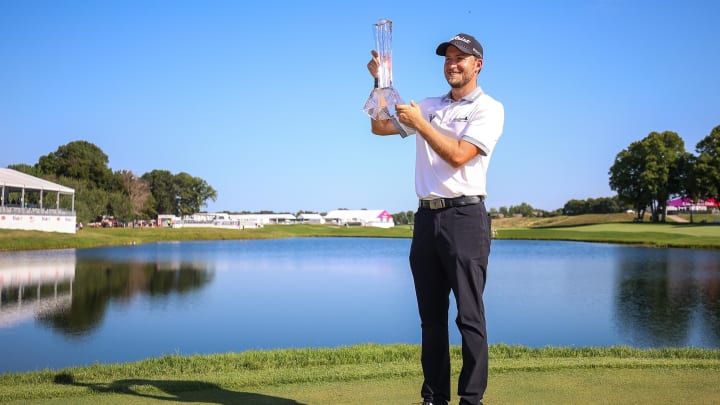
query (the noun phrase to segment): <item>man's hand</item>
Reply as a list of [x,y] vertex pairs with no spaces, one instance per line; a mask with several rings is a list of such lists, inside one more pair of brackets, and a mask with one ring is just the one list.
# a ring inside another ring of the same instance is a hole
[[399,121],[403,124],[407,126],[417,130],[425,121],[422,115],[420,107],[412,100],[409,105],[405,104],[401,105],[399,104],[395,106],[396,114]]
[[378,78],[379,62],[378,56],[379,56],[378,52],[372,49],[371,53],[372,55],[372,59],[368,62],[367,67],[368,70],[373,77],[377,79]]
[[433,128],[431,124],[423,118],[420,106],[413,101],[408,105],[395,105],[396,115],[401,123],[416,130],[418,136],[422,136],[428,144],[440,157],[454,168],[458,168],[462,166],[477,155],[483,153],[478,147],[464,140],[459,140],[443,135]]

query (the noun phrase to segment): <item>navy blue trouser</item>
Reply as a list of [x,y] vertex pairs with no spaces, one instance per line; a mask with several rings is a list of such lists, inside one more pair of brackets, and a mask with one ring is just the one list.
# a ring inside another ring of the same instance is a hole
[[483,298],[490,247],[490,221],[484,203],[434,210],[422,207],[416,212],[410,259],[422,329],[422,355],[421,360],[424,376],[421,395],[439,405],[450,401],[450,368],[448,323],[449,295],[452,290],[456,301],[458,313],[456,324],[461,334],[463,363],[458,384],[458,393],[462,404],[479,404],[487,387],[488,369],[488,348]]

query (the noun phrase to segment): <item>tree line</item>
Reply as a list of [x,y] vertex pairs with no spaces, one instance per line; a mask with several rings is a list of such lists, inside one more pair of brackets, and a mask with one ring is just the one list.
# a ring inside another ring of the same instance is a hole
[[[617,196],[568,201],[561,210],[547,211],[537,209],[524,202],[519,205],[488,210],[492,216],[549,216],[623,212],[632,208],[641,219],[649,208],[653,222],[665,221],[667,203],[671,198],[684,197],[696,202],[713,198],[720,201],[720,125],[694,146],[696,154],[686,152],[684,142],[678,134],[672,131],[652,132],[642,140],[633,142],[618,154],[609,170],[609,184]],[[97,146],[87,141],[73,141],[42,157],[34,165],[17,164],[7,167],[75,189],[75,205],[78,221],[90,222],[100,215],[111,215],[122,221],[153,218],[160,214],[175,214],[180,216],[200,212],[209,200],[215,201],[218,193],[204,180],[184,172],[174,174],[166,170],[154,170],[139,176],[128,170],[113,171],[108,167],[109,157]],[[392,214],[396,224],[414,223],[414,210]],[[40,197],[30,194],[29,202]]]
[[[142,219],[156,218],[158,214],[173,214],[182,215],[198,212],[210,200],[215,201],[218,193],[204,180],[184,172],[174,174],[166,170],[153,170],[139,176],[128,170],[120,170],[113,172],[108,166],[109,158],[98,146],[86,141],[73,141],[42,157],[34,165],[16,164],[7,167],[75,189],[75,208],[78,222],[92,222],[99,216],[112,216],[121,221],[126,222]],[[38,196],[31,194],[26,197],[29,203],[37,203]]]

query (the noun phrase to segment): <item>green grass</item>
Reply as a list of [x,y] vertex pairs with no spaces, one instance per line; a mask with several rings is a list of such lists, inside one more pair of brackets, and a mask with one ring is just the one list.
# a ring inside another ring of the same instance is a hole
[[258,229],[247,229],[243,230],[231,229],[203,228],[87,228],[74,234],[68,234],[34,231],[0,230],[0,251],[76,248],[87,248],[171,241],[206,240],[241,240],[298,237],[349,237],[353,236],[366,237],[411,237],[410,226],[399,226],[388,229],[369,227],[343,227],[327,225],[314,225],[298,224],[296,225],[271,225]]
[[[259,229],[240,230],[205,228],[154,228],[86,229],[75,234],[63,234],[32,231],[0,230],[0,251],[75,248],[89,248],[93,247],[190,240],[240,240],[297,237],[368,237],[411,238],[413,227],[406,225],[386,229],[370,227],[344,227],[328,225],[299,224],[295,225],[269,225]],[[720,249],[720,224],[632,223],[632,214],[589,214],[569,217],[565,216],[546,218],[511,218],[492,221],[498,239],[561,240],[632,244],[648,246],[711,249]]]
[[707,249],[720,249],[720,226],[714,225],[668,224],[628,223],[606,223],[600,224],[547,228],[521,228],[497,229],[497,237],[503,239],[552,240],[586,241],[612,243],[633,244],[660,247],[673,247]]
[[[149,403],[294,404],[408,404],[417,401],[421,379],[419,345],[358,345],[331,349],[293,349],[191,356],[169,355],[137,362],[0,375],[0,402],[32,404],[68,403],[83,404]],[[720,350],[685,349],[663,349],[643,350],[624,347],[592,348],[549,348],[533,349],[515,346],[493,345],[490,349],[491,378],[487,396],[487,404],[636,403],[713,403],[720,394]],[[455,381],[461,364],[460,347],[453,346],[451,354]]]

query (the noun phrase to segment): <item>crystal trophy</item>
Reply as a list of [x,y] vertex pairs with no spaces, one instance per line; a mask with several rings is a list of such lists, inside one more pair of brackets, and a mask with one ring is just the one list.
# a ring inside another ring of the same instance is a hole
[[392,85],[392,21],[383,18],[374,23],[375,45],[378,56],[379,65],[378,72],[378,87],[373,90],[364,106],[363,111],[372,118],[378,120],[383,120],[390,119],[403,138],[407,136],[413,131],[399,122],[395,114],[395,105],[405,103],[397,91]]

